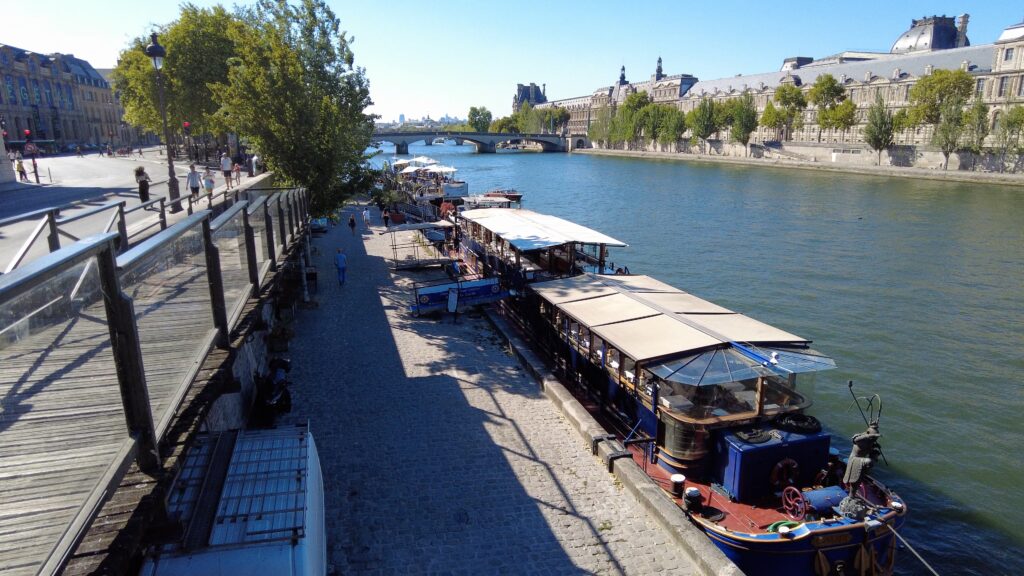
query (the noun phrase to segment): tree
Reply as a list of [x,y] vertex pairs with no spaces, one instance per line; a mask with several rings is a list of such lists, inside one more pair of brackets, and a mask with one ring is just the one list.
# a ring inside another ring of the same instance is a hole
[[988,117],[989,108],[982,101],[979,97],[975,97],[971,105],[964,114],[964,123],[965,137],[967,141],[967,147],[972,153],[972,170],[976,169],[978,157],[983,152],[984,142],[990,131],[990,127]]
[[948,170],[948,156],[959,147],[964,130],[964,113],[962,107],[962,103],[955,99],[948,99],[942,104],[938,121],[932,139],[933,144],[939,147],[944,157],[944,170]]
[[563,107],[552,106],[547,108],[543,109],[543,124],[545,129],[553,133],[561,132],[563,128],[567,125],[571,117],[569,111]]
[[749,155],[748,145],[751,134],[757,129],[758,123],[756,107],[753,97],[750,93],[745,93],[737,99],[736,99],[732,109],[732,124],[730,128],[730,135],[732,139],[742,144],[745,149],[745,155]]
[[636,144],[640,138],[642,132],[639,124],[640,110],[651,103],[646,91],[629,94],[618,107],[612,120],[609,140],[613,143],[627,143],[631,145]]
[[847,130],[857,123],[857,107],[852,100],[845,99],[832,109],[830,114],[831,118],[832,127],[843,131]]
[[1000,154],[1000,172],[1004,171],[1007,152],[1011,149],[1016,150],[1019,144],[1022,130],[1024,130],[1024,106],[1019,105],[1015,105],[998,116],[995,133],[996,147]]
[[686,129],[685,115],[679,109],[674,106],[666,105],[657,105],[663,108],[664,114],[660,130],[657,135],[657,140],[660,145],[669,145],[677,143],[681,138]]
[[775,138],[778,139],[780,130],[784,124],[784,119],[772,102],[768,101],[761,115],[760,124],[763,127],[773,129],[775,132]]
[[[165,99],[169,126],[180,126],[183,121],[190,121],[193,134],[212,132],[225,129],[216,120],[215,115],[220,105],[214,98],[210,85],[226,82],[228,74],[228,61],[236,55],[237,50],[230,31],[238,21],[221,6],[198,8],[191,4],[182,4],[180,17],[162,29],[159,40],[168,50],[162,71]],[[115,87],[120,93],[126,121],[133,125],[163,135],[156,79],[151,60],[142,52],[151,39],[137,38],[128,49],[122,51],[112,75]]]
[[893,115],[887,108],[881,96],[876,94],[875,103],[868,109],[867,122],[863,130],[864,140],[878,155],[877,164],[880,165],[880,156],[883,150],[889,150],[894,144],[895,128]]
[[613,116],[612,109],[608,106],[604,106],[597,109],[589,123],[588,130],[588,137],[592,142],[596,142],[602,145],[607,145],[610,141],[610,133]]
[[790,139],[792,130],[802,126],[801,112],[806,108],[807,102],[801,89],[793,84],[782,84],[776,90],[774,96],[775,102],[780,105],[779,113],[782,120],[782,125],[784,129],[784,139]]
[[911,105],[908,110],[908,125],[913,126],[924,124],[938,124],[944,111],[943,105],[951,100],[962,106],[970,97],[974,87],[974,82],[972,78],[965,70],[949,70],[939,69],[922,78],[911,87],[909,98]]
[[285,0],[259,0],[255,6],[239,9],[239,23],[230,31],[238,50],[231,62],[227,82],[212,87],[215,98],[222,104],[217,117],[253,142],[282,181],[307,188],[310,193],[312,214],[324,214],[339,207],[346,197],[363,189],[367,184],[364,153],[372,135],[374,116],[364,113],[370,103],[368,84],[363,69],[355,67],[350,38],[340,31],[340,22],[323,0],[303,0],[293,6]]
[[471,107],[468,112],[467,123],[475,132],[487,132],[492,120],[492,113],[485,107]]
[[827,73],[819,76],[809,90],[807,96],[808,101],[817,108],[816,119],[818,126],[818,141],[821,141],[821,132],[823,128],[837,128],[835,110],[842,103],[848,101],[845,94],[845,87],[837,81],[835,77]]
[[515,116],[505,116],[491,123],[489,131],[495,133],[521,133]]
[[705,145],[709,137],[717,131],[715,112],[715,105],[714,101],[708,98],[702,98],[696,108],[686,115],[687,126],[692,133],[694,138],[698,139],[701,143],[701,153],[705,153]]

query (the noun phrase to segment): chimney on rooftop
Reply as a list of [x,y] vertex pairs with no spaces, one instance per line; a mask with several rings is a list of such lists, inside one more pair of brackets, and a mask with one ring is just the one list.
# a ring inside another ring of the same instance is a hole
[[966,36],[969,19],[969,14],[964,13],[958,17],[959,20],[957,28],[957,32],[956,47],[963,47],[968,45],[967,34]]

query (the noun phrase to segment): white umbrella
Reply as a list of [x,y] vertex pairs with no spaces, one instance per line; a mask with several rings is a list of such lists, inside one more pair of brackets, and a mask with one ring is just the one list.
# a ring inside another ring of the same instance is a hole
[[411,161],[406,159],[398,159],[400,160],[395,160],[392,164],[392,166],[398,166],[410,164]]
[[437,164],[438,162],[428,157],[423,156],[419,156],[412,159],[411,162],[416,163],[425,164],[423,165]]
[[422,167],[412,166],[408,166],[400,171],[399,173],[404,174],[413,173],[417,171],[422,169]]
[[457,171],[457,169],[453,167],[434,165],[436,166],[431,166],[428,170],[428,172],[439,173],[452,173]]

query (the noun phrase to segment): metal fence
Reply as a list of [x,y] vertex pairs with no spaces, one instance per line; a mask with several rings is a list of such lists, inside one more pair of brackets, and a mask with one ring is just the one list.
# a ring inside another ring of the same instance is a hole
[[[212,346],[228,347],[228,336],[243,310],[290,243],[305,234],[308,220],[306,192],[291,188],[249,201],[232,197],[215,220],[211,210],[200,210],[119,255],[119,246],[125,245],[125,230],[99,234],[58,249],[0,276],[0,462],[11,463],[3,469],[4,498],[0,500],[0,532],[13,535],[10,544],[26,565],[37,566],[40,573],[55,573],[82,535],[101,503],[133,460],[146,472],[160,469],[159,442]],[[39,520],[16,514],[14,508],[34,499],[51,497],[55,508],[43,508],[50,522],[63,527],[49,539],[27,534],[19,544],[20,524]],[[32,495],[20,495],[18,490],[27,477],[33,479],[25,485]],[[73,474],[61,467],[74,460],[76,468]],[[52,213],[45,214],[45,224],[55,222]],[[47,460],[31,457],[49,453]]]

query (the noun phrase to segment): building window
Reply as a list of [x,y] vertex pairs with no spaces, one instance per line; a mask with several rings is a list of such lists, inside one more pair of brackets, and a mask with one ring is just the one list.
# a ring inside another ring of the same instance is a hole
[[1024,75],[1020,75],[1018,79],[1018,91],[1017,96],[1019,97],[1024,96]]
[[13,79],[10,75],[5,75],[5,83],[7,91],[8,97],[8,101],[12,104],[17,104],[17,96]]
[[976,80],[976,90],[975,92],[977,96],[982,96],[984,88],[985,81],[982,77]]
[[18,77],[18,84],[21,97],[22,104],[25,106],[29,106],[30,104],[29,94],[27,84],[25,79]]
[[1003,61],[1010,61],[1013,57],[1014,53],[1014,49],[1013,47],[1009,47],[1004,50]]
[[997,97],[1004,97],[1006,85],[1009,79],[1009,77],[1004,76],[999,79]]

